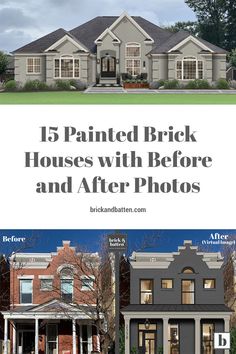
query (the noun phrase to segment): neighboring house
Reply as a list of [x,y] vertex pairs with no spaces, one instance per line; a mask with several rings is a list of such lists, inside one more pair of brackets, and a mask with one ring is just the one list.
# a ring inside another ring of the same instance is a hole
[[[57,248],[57,252],[47,253],[18,253],[11,257],[11,305],[10,310],[2,312],[5,320],[5,331],[4,342],[6,343],[10,333],[11,353],[16,354],[58,354],[67,354],[72,353],[89,354],[93,352],[100,352],[100,341],[98,327],[94,325],[97,314],[95,310],[96,302],[92,291],[96,287],[94,275],[90,275],[91,263],[95,268],[98,261],[98,254],[86,254],[86,257],[77,252],[74,247],[70,247],[70,241],[63,241],[63,246]],[[8,354],[5,349],[4,354]]]
[[[8,263],[4,255],[0,255],[0,311],[3,311],[9,309],[10,299],[10,275]],[[0,353],[2,354],[4,349],[4,340],[3,342],[4,336],[4,321],[2,316],[0,313]]]
[[227,78],[227,80],[231,80],[236,81],[236,67],[234,66],[229,66],[227,70],[226,76]]
[[[125,322],[125,353],[135,352],[149,354],[163,353],[168,354],[215,354],[213,347],[213,336],[215,332],[229,332],[229,324],[231,311],[224,303],[223,259],[220,253],[198,252],[198,247],[192,246],[192,241],[185,241],[183,246],[178,248],[178,252],[168,253],[134,253],[130,259],[131,269],[130,304],[122,310]],[[228,350],[217,350],[218,354],[229,353]]]
[[134,77],[143,73],[149,82],[164,79],[176,79],[180,80],[203,79],[214,81],[220,78],[226,78],[226,54],[225,50],[192,35],[185,31],[180,31],[176,33],[163,29],[139,16],[130,16],[124,12],[120,17],[112,16],[105,16],[97,17],[69,31],[61,28],[14,51],[15,65],[15,80],[21,83],[37,79],[52,85],[56,80],[80,79],[87,84],[93,84],[100,80],[100,83],[115,83],[122,73],[127,73]]
[[225,301],[227,305],[228,306],[232,309],[233,313],[232,317],[231,318],[231,325],[235,327],[236,325],[236,252],[232,251],[227,255],[227,259],[225,263],[224,270],[224,279],[225,297]]

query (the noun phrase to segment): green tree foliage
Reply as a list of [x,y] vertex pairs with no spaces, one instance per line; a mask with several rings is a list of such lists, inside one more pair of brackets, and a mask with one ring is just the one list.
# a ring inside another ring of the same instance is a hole
[[231,65],[236,67],[236,49],[233,49],[230,54],[229,56],[229,60]]
[[234,328],[236,327],[232,328],[231,333],[231,348],[230,353],[236,353],[236,328]]
[[226,48],[227,50],[231,50],[236,48],[236,1],[234,0],[225,0],[225,9],[227,18],[226,25]]
[[4,52],[0,51],[0,80],[1,78],[5,73],[7,68],[8,62],[8,57]]
[[181,30],[185,30],[194,35],[198,35],[199,30],[198,26],[198,22],[190,21],[186,21],[188,22],[177,22],[173,25],[165,27],[168,30],[175,33]]
[[199,26],[199,36],[208,41],[218,46],[225,47],[225,41],[226,33],[225,35],[226,23],[227,20],[226,15],[226,0],[185,0],[185,2],[195,13],[198,20]]

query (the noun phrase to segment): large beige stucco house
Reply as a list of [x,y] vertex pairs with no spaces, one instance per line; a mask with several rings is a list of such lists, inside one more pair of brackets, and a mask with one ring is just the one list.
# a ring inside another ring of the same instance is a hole
[[148,82],[164,79],[176,79],[181,80],[204,79],[211,81],[226,77],[226,51],[200,38],[191,35],[185,31],[180,31],[176,33],[163,29],[139,16],[130,16],[124,12],[120,17],[110,16],[97,17],[69,31],[61,28],[14,51],[15,65],[15,80],[21,83],[37,79],[52,85],[56,80],[78,79],[93,85],[99,77],[100,83],[115,83],[122,73],[129,73],[134,77],[145,72]]

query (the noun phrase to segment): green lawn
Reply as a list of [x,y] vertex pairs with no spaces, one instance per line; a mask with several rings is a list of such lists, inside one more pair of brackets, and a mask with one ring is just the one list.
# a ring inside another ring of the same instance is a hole
[[85,94],[77,92],[51,92],[21,93],[4,93],[0,93],[0,104],[236,104],[236,95],[231,94]]

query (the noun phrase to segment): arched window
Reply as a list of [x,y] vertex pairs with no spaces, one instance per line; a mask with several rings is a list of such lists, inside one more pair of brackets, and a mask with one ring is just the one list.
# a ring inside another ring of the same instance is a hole
[[131,75],[134,76],[136,76],[140,74],[141,72],[141,46],[139,43],[135,43],[131,42],[126,44],[126,72]]
[[181,60],[177,60],[176,65],[176,78],[179,80],[186,80],[203,79],[203,61],[201,60],[196,59],[198,58],[191,56],[187,56],[189,57],[185,57]]
[[62,300],[68,302],[72,302],[73,300],[73,287],[74,273],[72,268],[70,267],[66,267],[65,265],[65,267],[61,269],[60,273],[61,291],[61,296]]
[[80,76],[80,61],[79,59],[75,59],[72,55],[63,55],[58,59],[54,59],[54,77],[57,78],[69,79],[74,78],[79,78]]
[[194,274],[195,273],[193,269],[194,268],[189,267],[185,267],[182,271],[183,274]]

